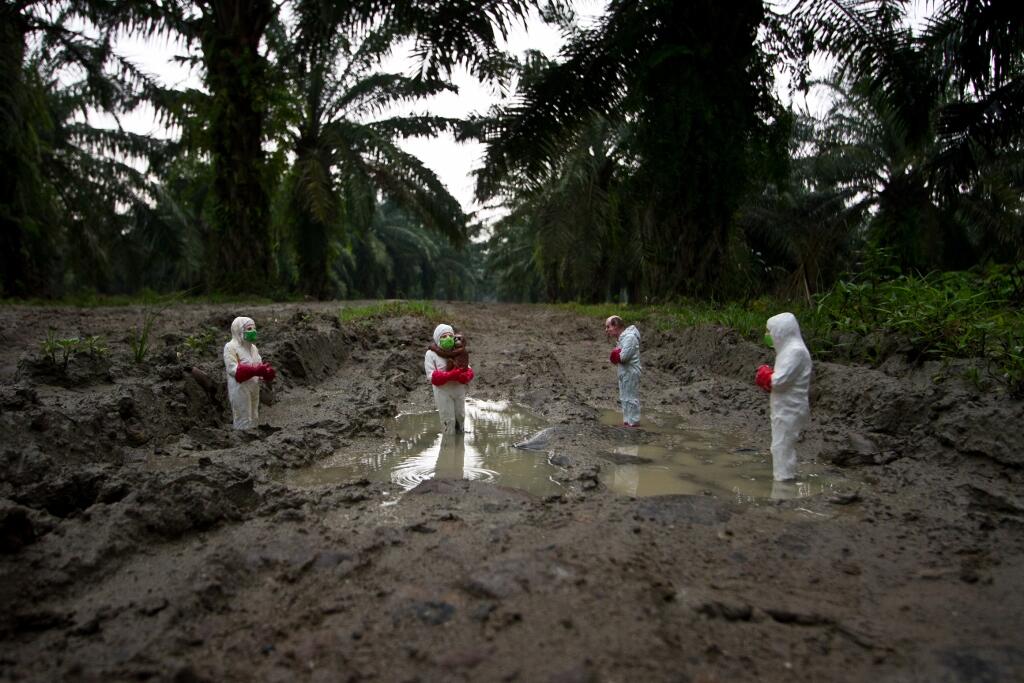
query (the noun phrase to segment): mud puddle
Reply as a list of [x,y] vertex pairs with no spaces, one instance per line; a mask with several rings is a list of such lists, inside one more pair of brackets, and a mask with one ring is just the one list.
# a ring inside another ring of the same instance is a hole
[[[721,431],[691,429],[680,416],[654,413],[643,415],[642,428],[652,437],[644,444],[616,446],[601,454],[606,463],[602,465],[601,482],[613,492],[637,497],[677,494],[714,496],[745,504],[756,504],[763,501],[802,498],[849,489],[853,482],[817,463],[801,462],[797,479],[789,482],[775,482],[772,477],[771,457],[766,445],[757,448],[737,435]],[[621,425],[621,412],[604,410],[600,417],[602,424]]]
[[553,478],[558,469],[549,463],[545,454],[513,449],[512,444],[546,426],[545,422],[522,408],[508,402],[466,399],[466,434],[441,435],[437,411],[402,413],[386,426],[388,442],[376,451],[362,453],[347,449],[339,451],[315,466],[287,471],[278,478],[288,485],[303,488],[343,483],[363,477],[373,481],[391,482],[407,490],[430,478],[482,480],[522,490],[540,496],[561,493],[563,488]]

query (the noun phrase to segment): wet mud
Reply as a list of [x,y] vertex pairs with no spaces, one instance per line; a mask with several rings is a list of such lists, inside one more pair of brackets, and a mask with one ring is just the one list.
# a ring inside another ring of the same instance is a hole
[[[435,321],[409,317],[340,324],[335,304],[169,307],[157,318],[143,362],[134,362],[130,341],[143,310],[0,307],[0,432],[0,680],[380,681],[1010,681],[1024,679],[1024,473],[1024,405],[999,393],[984,393],[933,366],[888,359],[877,367],[815,363],[811,425],[799,447],[801,478],[787,489],[770,480],[768,401],[752,382],[753,370],[771,354],[728,330],[704,327],[669,333],[643,329],[643,429],[615,427],[616,384],[600,322],[545,307],[445,304],[447,319],[471,338],[470,431],[444,440],[431,425],[432,399],[421,361]],[[264,397],[259,430],[232,431],[219,354],[232,318],[244,312],[261,329],[261,354],[278,369],[278,379]],[[107,353],[77,353],[55,366],[40,350],[50,327],[61,338],[103,336]]]

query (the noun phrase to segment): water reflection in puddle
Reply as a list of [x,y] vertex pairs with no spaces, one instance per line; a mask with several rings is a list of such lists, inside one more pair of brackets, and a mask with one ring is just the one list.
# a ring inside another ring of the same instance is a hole
[[558,470],[548,462],[546,453],[515,450],[512,445],[546,426],[543,420],[507,402],[466,399],[466,434],[439,435],[439,420],[436,411],[400,414],[387,427],[389,445],[378,452],[358,454],[349,450],[339,451],[316,467],[289,471],[282,476],[289,485],[306,487],[345,482],[362,476],[374,481],[392,482],[407,490],[430,478],[484,480],[542,495],[562,492],[563,488],[552,479]]
[[[773,482],[770,454],[766,445],[755,449],[735,434],[688,428],[682,417],[656,413],[644,416],[642,427],[649,437],[644,444],[616,446],[601,454],[602,459],[601,482],[611,490],[621,494],[636,496],[649,496],[673,494],[712,495],[748,504],[768,499],[794,499],[830,492],[850,483],[837,474],[829,472],[821,464],[800,462],[798,479],[788,482]],[[601,422],[610,425],[621,425],[621,414],[615,411],[602,411]]]

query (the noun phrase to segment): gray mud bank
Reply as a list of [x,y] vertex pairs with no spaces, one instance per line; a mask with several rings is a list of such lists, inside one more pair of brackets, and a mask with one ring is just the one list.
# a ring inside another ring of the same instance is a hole
[[[262,407],[262,428],[246,434],[231,430],[219,352],[235,310],[226,306],[175,307],[162,313],[145,363],[134,363],[126,336],[140,312],[124,309],[0,308],[7,357],[0,371],[0,680],[379,681],[1011,681],[1024,679],[1024,479],[1023,405],[1002,395],[981,393],[953,379],[935,383],[933,370],[891,360],[878,369],[816,362],[810,427],[800,448],[801,467],[834,475],[842,485],[801,496],[728,495],[728,487],[686,495],[630,495],[613,475],[621,470],[645,476],[672,434],[653,422],[638,432],[611,427],[601,417],[615,406],[615,383],[600,322],[541,307],[447,304],[447,321],[467,332],[476,378],[468,390],[475,401],[516,405],[538,421],[514,456],[549,479],[552,487],[533,494],[509,478],[466,475],[497,470],[501,455],[469,440],[453,474],[429,470],[407,485],[360,470],[357,464],[400,448],[394,416],[432,408],[421,360],[435,321],[406,317],[340,325],[335,304],[250,306],[264,339],[260,351],[279,371]],[[737,460],[764,458],[769,438],[766,397],[752,384],[753,369],[771,356],[727,330],[703,328],[672,333],[644,330],[643,408],[678,431],[728,434]],[[65,336],[104,335],[109,353],[74,355],[60,372],[39,357],[48,327]],[[296,475],[340,461],[352,472],[311,482]]]

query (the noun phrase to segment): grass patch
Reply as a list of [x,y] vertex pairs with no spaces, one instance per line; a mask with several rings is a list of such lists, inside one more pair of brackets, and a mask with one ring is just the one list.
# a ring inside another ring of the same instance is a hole
[[421,317],[433,320],[442,318],[442,311],[428,301],[388,301],[375,304],[360,306],[345,306],[340,309],[338,316],[341,323],[356,323],[374,319],[407,316]]
[[156,310],[149,309],[144,311],[142,320],[129,331],[128,339],[133,361],[137,364],[143,363],[151,348],[151,341],[152,330],[158,317],[164,309]]
[[1024,320],[1019,301],[1019,284],[1006,269],[992,269],[984,273],[954,272],[902,276],[882,281],[841,282],[818,298],[807,320],[814,337],[816,351],[824,357],[848,358],[876,362],[896,350],[913,359],[929,359],[947,361],[954,359],[980,359],[988,378],[1002,384],[1014,395],[1024,395]]
[[695,301],[651,306],[638,306],[561,304],[557,308],[600,319],[617,313],[624,321],[653,327],[662,331],[702,325],[728,326],[752,341],[761,342],[767,318],[786,310],[797,316],[807,346],[816,359],[876,363],[893,354],[903,354],[912,361],[968,359],[979,360],[983,369],[966,371],[979,387],[987,380],[1003,385],[1013,395],[1024,396],[1024,318],[1020,303],[1020,283],[1011,269],[994,268],[984,272],[951,272],[842,282],[815,298],[812,305],[768,299],[722,304]]

